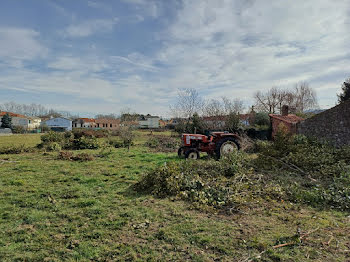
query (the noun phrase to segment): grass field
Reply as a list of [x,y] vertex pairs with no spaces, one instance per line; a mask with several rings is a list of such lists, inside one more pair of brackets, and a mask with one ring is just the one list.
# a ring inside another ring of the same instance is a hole
[[[159,199],[135,192],[132,187],[143,173],[170,160],[179,161],[175,153],[156,153],[143,146],[150,132],[137,132],[137,140],[129,153],[125,148],[113,149],[111,155],[88,162],[78,162],[57,160],[57,152],[48,153],[40,152],[11,155],[0,155],[0,261],[350,261],[350,217],[348,213],[329,210],[319,210],[301,205],[273,200],[239,214],[229,215],[209,213],[192,209],[190,204],[174,199]],[[32,147],[40,141],[40,135],[18,135],[7,137],[0,137],[0,147],[9,144],[25,144]],[[298,228],[309,233],[302,244],[275,248],[272,248],[282,240],[294,236]],[[85,150],[85,152],[97,154],[100,150]]]

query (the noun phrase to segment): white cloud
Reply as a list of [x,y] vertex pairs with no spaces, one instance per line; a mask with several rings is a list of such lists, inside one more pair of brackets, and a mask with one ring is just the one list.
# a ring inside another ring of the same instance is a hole
[[10,27],[0,27],[0,58],[1,62],[11,66],[18,67],[22,67],[22,62],[45,56],[48,52],[48,49],[41,44],[38,39],[40,35],[39,32],[30,29]]
[[[348,48],[349,39],[349,13],[350,3],[346,1],[332,1],[328,0],[316,1],[220,1],[183,1],[183,8],[178,12],[176,22],[169,27],[167,31],[163,33],[162,39],[166,44],[157,57],[161,62],[167,64],[172,70],[173,79],[168,80],[175,87],[194,87],[211,97],[227,96],[236,97],[243,97],[250,100],[254,91],[269,88],[274,85],[291,86],[296,82],[303,80],[309,81],[312,87],[318,89],[323,88],[323,83],[317,80],[318,76],[327,75],[333,77],[334,85],[339,85],[342,79],[338,72],[350,72],[349,58],[350,52]],[[335,94],[331,94],[328,99],[335,99]],[[321,105],[330,102],[324,100]],[[336,78],[332,76],[338,74]],[[330,93],[334,91],[329,89]]]
[[112,19],[98,19],[85,21],[77,24],[73,24],[69,26],[64,30],[64,34],[65,36],[74,37],[86,37],[92,35],[96,33],[104,33],[112,31],[114,27],[117,23],[118,22],[118,18],[114,18]]
[[[49,72],[42,73],[24,69],[14,69],[9,72],[0,73],[0,86],[15,90],[24,90],[32,92],[47,92],[70,95],[75,98],[98,99],[101,103],[90,104],[88,108],[100,112],[99,107],[114,108],[113,112],[117,112],[126,105],[140,112],[146,112],[166,115],[170,104],[176,95],[177,88],[191,87],[196,89],[208,98],[217,98],[221,96],[244,99],[249,104],[255,91],[267,89],[274,86],[292,87],[296,82],[305,80],[318,91],[321,106],[332,106],[336,98],[336,92],[343,80],[349,76],[350,69],[349,30],[349,17],[350,3],[346,1],[317,0],[301,1],[238,1],[184,0],[180,8],[172,18],[167,20],[167,27],[161,32],[157,34],[159,42],[154,53],[148,55],[130,51],[129,55],[120,55],[116,51],[112,55],[99,53],[99,45],[89,54],[66,54],[60,57],[52,57],[46,59]],[[11,57],[11,61],[20,63],[25,59],[33,59],[41,56],[41,50],[45,50],[38,41],[39,32],[27,30],[3,34],[0,28],[0,46],[6,46],[5,50],[0,48],[0,58]],[[65,31],[66,36],[83,37],[102,32],[111,32],[118,20],[112,19],[99,19],[87,21],[69,26]],[[125,1],[133,5],[137,13],[145,17],[159,17],[165,7],[160,1],[133,0]],[[95,0],[89,6],[97,8]],[[20,41],[18,45],[12,43]],[[1,39],[5,36],[6,41]]]

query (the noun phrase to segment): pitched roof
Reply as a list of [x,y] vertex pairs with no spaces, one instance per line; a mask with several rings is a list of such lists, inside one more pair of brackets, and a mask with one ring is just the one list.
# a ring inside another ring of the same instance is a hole
[[297,123],[304,120],[304,118],[302,118],[293,114],[289,114],[285,116],[280,115],[276,114],[269,114],[270,117],[273,118],[277,119],[284,122],[291,123]]
[[14,117],[24,118],[28,118],[28,117],[23,115],[10,112],[7,112],[4,111],[0,112],[0,117],[5,116],[3,115],[9,114],[9,116]]
[[85,122],[95,122],[95,119],[89,118],[79,118],[76,120],[83,120]]

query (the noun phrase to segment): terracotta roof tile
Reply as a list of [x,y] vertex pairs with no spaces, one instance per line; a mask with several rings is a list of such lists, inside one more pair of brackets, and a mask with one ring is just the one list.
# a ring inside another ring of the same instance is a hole
[[284,116],[276,114],[269,114],[270,117],[273,118],[280,120],[284,122],[291,123],[297,123],[304,120],[304,118],[302,118],[293,114],[289,114],[286,116]]
[[0,111],[0,117],[4,116],[4,115],[8,114],[12,117],[27,118],[29,117],[23,115],[10,112],[6,112],[2,111],[1,113]]

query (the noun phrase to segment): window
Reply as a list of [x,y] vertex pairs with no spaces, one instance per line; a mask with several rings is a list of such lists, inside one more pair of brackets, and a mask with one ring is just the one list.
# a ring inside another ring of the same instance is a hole
[[112,124],[110,124],[111,129],[112,128]]

